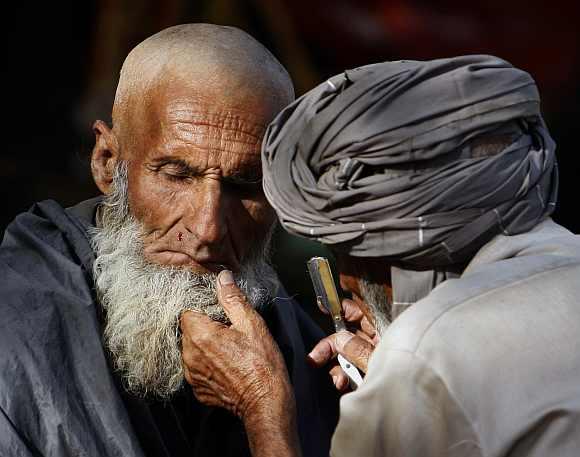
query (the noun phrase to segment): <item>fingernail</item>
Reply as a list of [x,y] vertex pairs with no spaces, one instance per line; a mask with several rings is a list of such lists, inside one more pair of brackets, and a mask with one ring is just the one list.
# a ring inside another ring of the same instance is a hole
[[319,355],[317,351],[312,351],[308,354],[308,358],[315,362],[319,362],[319,358],[318,357]]
[[337,388],[338,386],[338,376],[333,375],[332,377],[333,383]]
[[219,273],[218,278],[220,285],[230,285],[234,283],[234,278],[232,272],[229,270],[224,270]]
[[336,334],[335,341],[338,350],[344,349],[345,345],[354,337],[354,335],[346,331],[341,331]]

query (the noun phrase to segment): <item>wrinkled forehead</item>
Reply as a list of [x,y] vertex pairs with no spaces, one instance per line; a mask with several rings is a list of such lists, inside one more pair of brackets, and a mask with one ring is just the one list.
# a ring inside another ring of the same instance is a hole
[[185,141],[200,141],[210,147],[220,149],[242,152],[251,149],[259,148],[267,125],[267,120],[251,111],[240,110],[228,105],[212,105],[204,103],[193,104],[186,100],[178,100],[165,106],[165,110],[161,112],[158,120],[161,134],[174,135]]
[[141,109],[137,110],[138,122],[132,122],[135,152],[148,155],[164,155],[203,162],[204,167],[220,166],[222,168],[260,168],[260,158],[261,142],[268,124],[277,113],[278,107],[266,94],[254,94],[233,90],[229,93],[209,87],[205,93],[182,86],[169,86],[154,90],[142,100]]
[[267,74],[260,78],[244,76],[220,67],[187,72],[184,70],[168,69],[150,78],[144,78],[130,93],[128,110],[153,123],[157,123],[160,119],[179,116],[182,120],[187,112],[200,111],[224,111],[229,110],[245,114],[249,122],[267,126],[275,116],[291,99],[281,93],[281,89],[274,85]]

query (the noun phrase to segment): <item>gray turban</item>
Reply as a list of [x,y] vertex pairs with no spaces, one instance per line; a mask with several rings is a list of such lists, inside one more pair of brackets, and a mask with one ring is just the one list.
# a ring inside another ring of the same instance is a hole
[[[554,152],[555,146],[540,115],[540,97],[531,75],[494,56],[475,55],[423,62],[415,61],[386,62],[349,70],[326,81],[295,101],[278,115],[267,130],[262,149],[265,193],[285,228],[292,233],[315,239],[349,255],[363,257],[386,257],[415,270],[441,270],[467,262],[482,245],[499,233],[516,234],[530,229],[554,210],[557,193],[557,171]],[[471,153],[475,139],[507,134],[512,143],[497,154],[483,156]]]

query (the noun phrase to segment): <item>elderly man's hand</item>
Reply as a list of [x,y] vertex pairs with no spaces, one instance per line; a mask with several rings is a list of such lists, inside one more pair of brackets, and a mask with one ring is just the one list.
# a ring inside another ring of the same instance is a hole
[[[337,355],[341,354],[363,372],[366,373],[369,358],[378,342],[378,336],[374,327],[363,314],[359,307],[351,300],[345,298],[342,303],[344,318],[348,326],[353,327],[354,333],[343,331],[333,334],[321,340],[312,350],[308,356],[316,366],[324,366],[335,360]],[[345,391],[349,386],[348,377],[337,363],[333,363],[329,371],[336,388],[340,391]],[[322,309],[323,313],[327,311]]]
[[223,270],[218,277],[218,299],[233,325],[229,326],[213,321],[205,315],[189,311],[182,315],[180,325],[182,332],[182,355],[186,380],[192,386],[196,398],[204,404],[225,408],[240,417],[245,425],[253,455],[297,455],[299,452],[295,422],[295,401],[283,358],[263,319],[248,303],[245,296],[234,283],[231,272]]

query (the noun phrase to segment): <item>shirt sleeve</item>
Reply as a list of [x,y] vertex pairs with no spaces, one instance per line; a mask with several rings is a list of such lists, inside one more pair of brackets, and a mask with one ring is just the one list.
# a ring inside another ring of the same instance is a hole
[[336,457],[358,456],[421,457],[455,456],[478,457],[482,455],[476,435],[463,411],[447,388],[443,379],[422,360],[410,352],[395,350],[381,350],[373,355],[368,373],[361,387],[355,392],[344,395],[341,401],[339,423],[332,440],[331,456]]

